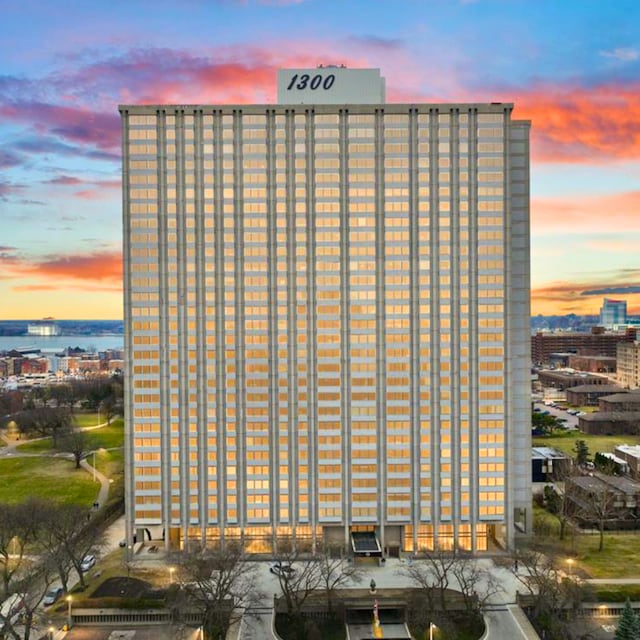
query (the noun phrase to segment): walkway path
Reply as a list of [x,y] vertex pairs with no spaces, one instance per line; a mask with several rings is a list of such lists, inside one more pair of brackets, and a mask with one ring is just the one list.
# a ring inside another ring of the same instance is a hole
[[[42,452],[22,452],[17,448],[21,445],[46,439],[46,437],[23,440],[11,439],[7,437],[6,432],[2,431],[0,434],[0,439],[6,443],[6,446],[0,448],[0,457],[63,457],[73,461],[73,457],[71,453],[63,452],[44,451]],[[110,480],[87,462],[87,457],[95,453],[91,450],[80,463],[81,467],[91,474],[93,478],[100,483],[100,487],[96,501],[101,506],[107,502],[110,486]],[[84,427],[81,430],[86,431],[102,428],[109,425],[111,422],[105,422],[94,426]]]

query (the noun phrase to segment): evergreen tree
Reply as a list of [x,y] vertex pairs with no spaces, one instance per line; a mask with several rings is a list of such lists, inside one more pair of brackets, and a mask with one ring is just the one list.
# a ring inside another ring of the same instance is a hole
[[627,599],[615,633],[614,640],[640,640],[640,635],[638,635],[638,619],[631,606],[629,599]]
[[634,624],[633,631],[635,635],[633,637],[640,640],[640,614],[636,614],[634,617]]
[[589,449],[587,444],[584,440],[580,439],[575,442],[573,450],[576,454],[576,461],[578,465],[582,466],[586,464],[589,460]]

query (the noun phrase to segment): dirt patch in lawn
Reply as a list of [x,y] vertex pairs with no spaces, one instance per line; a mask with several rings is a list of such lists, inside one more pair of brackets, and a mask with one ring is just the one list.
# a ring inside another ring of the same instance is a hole
[[164,597],[164,592],[155,591],[150,583],[135,578],[119,577],[114,577],[106,580],[100,585],[96,589],[89,597],[92,598],[121,597],[130,598],[160,598]]

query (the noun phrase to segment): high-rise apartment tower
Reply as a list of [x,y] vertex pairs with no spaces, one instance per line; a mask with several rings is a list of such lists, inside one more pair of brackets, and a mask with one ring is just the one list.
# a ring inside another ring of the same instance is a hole
[[602,306],[600,310],[600,324],[606,328],[612,329],[620,325],[625,325],[627,322],[627,302],[624,300],[616,300],[605,298]]
[[240,539],[249,552],[271,552],[283,540],[308,549],[330,542],[370,554],[454,547],[482,552],[495,543],[509,547],[517,528],[527,529],[530,508],[529,171],[529,122],[512,120],[512,104],[386,104],[380,71],[321,67],[279,72],[277,105],[121,105],[123,149],[127,463],[126,512],[129,531],[164,533],[167,547]]

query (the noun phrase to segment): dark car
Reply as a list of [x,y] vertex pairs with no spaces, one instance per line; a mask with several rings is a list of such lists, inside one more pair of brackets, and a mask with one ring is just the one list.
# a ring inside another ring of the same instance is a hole
[[295,569],[290,565],[283,564],[278,561],[270,565],[269,570],[272,573],[277,576],[290,577],[295,573]]

